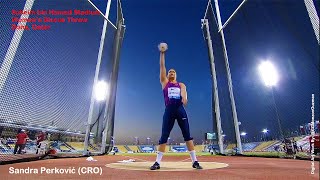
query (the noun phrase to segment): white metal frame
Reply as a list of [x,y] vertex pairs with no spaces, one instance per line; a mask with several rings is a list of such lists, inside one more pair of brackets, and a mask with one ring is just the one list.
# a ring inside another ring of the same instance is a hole
[[310,19],[312,25],[314,30],[315,35],[319,45],[320,45],[319,34],[319,17],[316,10],[315,6],[312,0],[304,0],[305,5]]
[[[95,72],[93,87],[94,88],[98,81],[99,74],[102,57],[104,44],[105,40],[106,33],[107,27],[109,21],[108,19],[112,0],[108,0],[106,11],[105,15],[102,14],[103,15],[105,19],[104,21],[103,30],[101,35],[100,44],[97,61]],[[90,103],[88,119],[86,129],[86,133],[84,145],[84,150],[83,154],[87,155],[88,145],[89,145],[90,131],[93,119],[93,115],[95,100],[95,93],[92,89],[91,97],[91,101]],[[101,11],[89,0],[88,1],[93,6],[101,13]]]
[[247,0],[243,0],[242,2],[232,14],[227,20],[225,23],[218,32],[222,32],[220,31],[223,30],[228,24],[234,16],[243,5]]
[[213,88],[214,94],[215,107],[214,111],[215,111],[216,122],[217,127],[218,141],[219,149],[221,154],[224,154],[224,150],[223,143],[222,134],[221,119],[220,112],[219,99],[217,82],[216,75],[215,67],[213,50],[211,37],[209,28],[209,24],[208,19],[202,19],[202,28],[206,28],[207,37],[206,37],[209,51],[210,65],[211,65],[212,73]]
[[219,7],[218,0],[214,0],[215,4],[216,11],[217,15],[218,25],[219,25],[219,29],[221,29],[220,33],[222,38],[223,48],[224,52],[225,62],[227,72],[229,91],[230,97],[233,115],[235,132],[236,134],[237,148],[239,149],[239,153],[242,154],[242,147],[239,129],[239,124],[237,115],[235,102],[233,92],[233,88],[231,74],[229,64],[227,51],[225,41],[221,20]]
[[87,0],[101,15],[102,16],[103,16],[105,20],[109,22],[116,30],[118,28],[109,20],[109,16],[110,8],[109,2],[111,3],[112,0],[108,0],[106,12],[105,16],[94,4],[91,0]]
[[[0,93],[1,93],[3,89],[9,73],[17,50],[24,31],[24,29],[16,29],[14,33],[13,37],[10,43],[9,47],[7,51],[4,59],[0,68]],[[35,0],[26,0],[26,2],[23,11],[30,11],[32,8],[33,4]],[[29,18],[29,14],[22,14],[20,17],[20,19],[25,19]],[[18,26],[26,26],[26,21],[22,22],[20,22],[19,21]]]

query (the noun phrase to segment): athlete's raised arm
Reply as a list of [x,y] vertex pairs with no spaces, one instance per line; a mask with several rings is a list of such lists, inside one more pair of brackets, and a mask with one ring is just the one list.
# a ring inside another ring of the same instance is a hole
[[162,85],[163,88],[168,81],[166,74],[165,59],[165,52],[167,49],[167,44],[165,43],[160,43],[158,47],[160,52],[160,82]]

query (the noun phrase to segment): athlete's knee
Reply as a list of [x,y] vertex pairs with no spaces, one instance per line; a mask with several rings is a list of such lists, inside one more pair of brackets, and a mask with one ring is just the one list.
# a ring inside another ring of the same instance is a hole
[[184,141],[188,141],[193,140],[193,139],[190,134],[190,132],[189,125],[187,121],[184,121],[183,124],[182,122],[180,127],[184,138]]
[[184,141],[189,141],[194,139],[191,137],[189,136],[191,135],[187,136],[184,136]]
[[183,132],[181,133],[183,133],[184,141],[188,141],[193,140],[193,139],[190,134],[190,132],[188,128],[185,128]]
[[163,138],[161,137],[159,141],[159,145],[162,144],[166,144],[168,139],[169,138]]
[[169,136],[168,134],[162,134],[162,135],[159,141],[159,144],[166,144]]

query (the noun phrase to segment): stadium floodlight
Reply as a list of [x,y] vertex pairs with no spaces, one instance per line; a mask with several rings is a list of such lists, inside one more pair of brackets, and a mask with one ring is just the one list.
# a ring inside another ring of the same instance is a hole
[[265,141],[267,138],[267,134],[269,130],[267,129],[263,129],[262,131]]
[[266,86],[270,87],[275,86],[278,82],[279,81],[279,77],[276,69],[274,65],[269,61],[264,61],[259,65],[259,69],[260,75]]
[[243,137],[243,141],[245,142],[245,138],[247,134],[246,132],[241,132],[240,135],[241,136]]
[[279,128],[280,134],[282,139],[284,138],[281,122],[277,106],[275,101],[274,92],[274,88],[272,87],[276,86],[279,80],[279,76],[275,67],[270,61],[263,61],[259,66],[260,75],[262,79],[267,87],[271,87],[273,101],[276,114]]
[[270,130],[264,129],[261,131],[265,134]]
[[108,86],[106,82],[104,81],[99,81],[94,88],[96,100],[98,101],[102,101],[106,99],[107,94],[108,90]]

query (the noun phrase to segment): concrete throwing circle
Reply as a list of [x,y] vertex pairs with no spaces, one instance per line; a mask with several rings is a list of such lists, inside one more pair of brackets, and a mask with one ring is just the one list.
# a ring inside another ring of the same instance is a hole
[[[117,169],[132,170],[149,171],[150,166],[152,166],[154,162],[119,162],[115,163],[111,163],[106,165],[106,167]],[[162,162],[161,164],[161,168],[158,170],[154,170],[157,171],[188,171],[197,170],[193,168],[191,162]],[[224,168],[228,166],[228,164],[215,162],[200,162],[200,164],[203,168],[203,170],[213,169]]]

